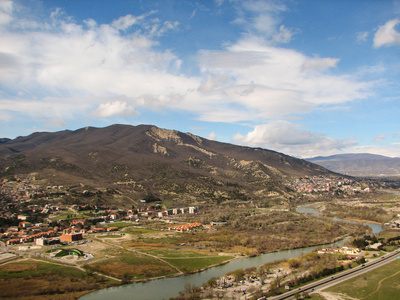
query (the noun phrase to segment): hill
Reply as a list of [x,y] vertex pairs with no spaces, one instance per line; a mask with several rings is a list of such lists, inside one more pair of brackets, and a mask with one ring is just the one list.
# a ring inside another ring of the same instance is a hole
[[310,162],[265,149],[245,147],[205,139],[189,133],[163,129],[149,125],[130,126],[126,125],[113,125],[105,128],[86,127],[75,131],[63,131],[52,133],[42,132],[6,141],[0,144],[0,168],[2,177],[35,172],[39,178],[46,179],[49,183],[76,186],[95,191],[102,190],[113,191],[115,199],[122,189],[123,194],[136,201],[146,196],[171,201],[187,203],[206,201],[222,201],[226,199],[248,200],[261,199],[274,195],[286,197],[291,193],[281,182],[287,178],[320,175],[334,175],[329,171]]
[[364,153],[358,154],[343,154],[324,157],[317,157],[308,159],[306,160],[322,166],[332,171],[353,176],[400,176],[400,158],[393,158],[379,155]]

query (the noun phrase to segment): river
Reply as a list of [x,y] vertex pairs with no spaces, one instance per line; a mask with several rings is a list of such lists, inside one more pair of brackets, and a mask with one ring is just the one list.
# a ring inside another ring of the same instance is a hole
[[[226,264],[210,268],[202,272],[180,277],[166,278],[139,283],[134,283],[121,286],[108,288],[96,291],[92,293],[82,296],[79,300],[107,300],[112,299],[153,300],[160,300],[178,296],[180,291],[184,290],[185,283],[190,283],[191,285],[200,286],[213,277],[220,277],[228,273],[241,268],[259,267],[260,265],[278,260],[294,258],[312,251],[320,246],[316,246],[276,252],[264,254],[259,256],[234,260]],[[310,213],[320,215],[322,214],[312,207],[312,205],[298,207],[297,211],[301,213]],[[378,224],[372,223],[363,223],[370,226],[374,234],[382,231],[382,227]],[[338,221],[353,222],[344,220],[336,219]]]
[[[314,208],[312,207],[317,205],[321,203],[315,203],[313,204],[312,204],[301,206],[296,209],[297,212],[305,214],[309,213],[312,214],[321,216],[323,214]],[[373,234],[377,234],[383,230],[381,224],[377,223],[367,222],[362,222],[362,224],[370,227],[372,231]],[[341,219],[334,217],[333,220],[336,221],[340,221],[350,223],[361,223],[359,222]]]

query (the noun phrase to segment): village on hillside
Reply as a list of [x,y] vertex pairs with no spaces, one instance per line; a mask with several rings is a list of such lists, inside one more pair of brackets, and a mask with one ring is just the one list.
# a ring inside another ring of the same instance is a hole
[[[9,245],[13,245],[25,243],[34,243],[43,245],[61,242],[70,242],[82,239],[82,235],[113,231],[117,231],[119,227],[113,227],[109,223],[122,220],[136,222],[143,220],[163,220],[168,222],[170,217],[182,214],[196,214],[199,210],[197,206],[181,207],[167,209],[159,203],[149,203],[145,200],[140,200],[138,205],[129,209],[111,208],[105,205],[62,205],[60,200],[69,195],[72,188],[61,185],[50,186],[38,184],[34,174],[24,176],[16,176],[11,179],[2,179],[0,183],[0,209],[1,239]],[[285,185],[303,194],[324,193],[341,193],[352,194],[361,192],[368,193],[370,189],[368,185],[352,179],[345,178],[318,176],[306,176],[306,177],[290,181]],[[204,225],[198,223],[193,224],[172,226],[168,230],[183,231],[188,231]],[[96,192],[81,190],[81,197],[86,197]],[[75,219],[83,211],[88,217]]]
[[[137,223],[143,221],[160,220],[171,222],[170,217],[182,214],[194,214],[198,212],[198,207],[192,206],[166,209],[160,205],[151,205],[144,200],[140,200],[140,205],[127,209],[112,209],[104,205],[99,206],[93,205],[65,205],[52,203],[56,197],[62,198],[68,194],[69,189],[63,186],[42,186],[34,184],[34,178],[15,178],[15,180],[7,180],[3,179],[0,183],[0,193],[1,197],[0,208],[0,239],[8,245],[14,245],[30,243],[37,245],[50,245],[62,243],[70,243],[82,240],[85,235],[118,231],[118,227],[112,226],[113,222],[122,221]],[[170,226],[168,230],[181,231],[189,231],[203,226],[200,222],[191,224]],[[37,204],[33,199],[42,199],[42,205]],[[86,218],[75,218],[80,215],[86,215]],[[81,197],[90,192],[84,190]]]

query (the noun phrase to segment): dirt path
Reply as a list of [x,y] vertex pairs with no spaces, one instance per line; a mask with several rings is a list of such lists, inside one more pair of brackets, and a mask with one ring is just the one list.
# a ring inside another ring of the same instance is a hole
[[178,273],[178,275],[184,275],[184,272],[183,272],[179,269],[170,263],[154,255],[153,255],[143,252],[137,250],[127,249],[120,245],[111,243],[105,240],[98,236],[96,236],[96,239],[101,242],[108,245],[116,247],[114,246],[116,246],[126,251],[133,252],[131,253],[136,253],[154,258],[155,259],[166,264],[177,271]]
[[360,299],[364,299],[378,292],[381,288],[384,281],[399,274],[400,274],[400,271],[396,272],[396,273],[389,276],[379,281],[378,285],[376,290],[366,297]]
[[[83,268],[78,265],[69,263],[68,264],[58,263],[50,261],[33,258],[32,257],[30,258],[23,258],[17,259],[10,261],[4,263],[4,264],[20,262],[21,261],[36,261],[38,262],[50,264],[64,267],[68,267],[77,269],[83,272],[86,272],[86,269]],[[117,278],[100,273],[97,272],[93,272],[93,274],[111,279],[116,281],[121,282],[122,280]]]
[[325,298],[327,300],[358,300],[357,298],[353,298],[347,295],[339,293],[323,292],[318,292],[318,294]]

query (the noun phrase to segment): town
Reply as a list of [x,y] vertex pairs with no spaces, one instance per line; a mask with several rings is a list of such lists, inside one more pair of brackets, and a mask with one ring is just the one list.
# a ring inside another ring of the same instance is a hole
[[[198,207],[192,206],[167,209],[158,203],[154,205],[144,200],[140,200],[137,208],[133,207],[129,209],[112,209],[104,205],[99,206],[87,204],[83,205],[72,205],[52,204],[56,200],[68,195],[70,188],[62,186],[42,186],[34,184],[35,177],[28,177],[9,180],[3,179],[0,183],[0,193],[1,197],[0,208],[1,240],[5,241],[7,246],[28,243],[33,243],[37,245],[50,245],[58,243],[67,243],[82,240],[84,235],[97,233],[118,231],[118,227],[109,226],[112,222],[123,221],[138,223],[142,220],[163,220],[167,222],[171,222],[168,217],[184,214],[194,214],[198,212]],[[173,230],[190,230],[203,225],[199,223],[187,226],[179,225]],[[41,200],[42,205],[38,204],[30,204],[36,200]],[[82,197],[91,192],[83,190]],[[75,216],[86,216],[80,219]]]

